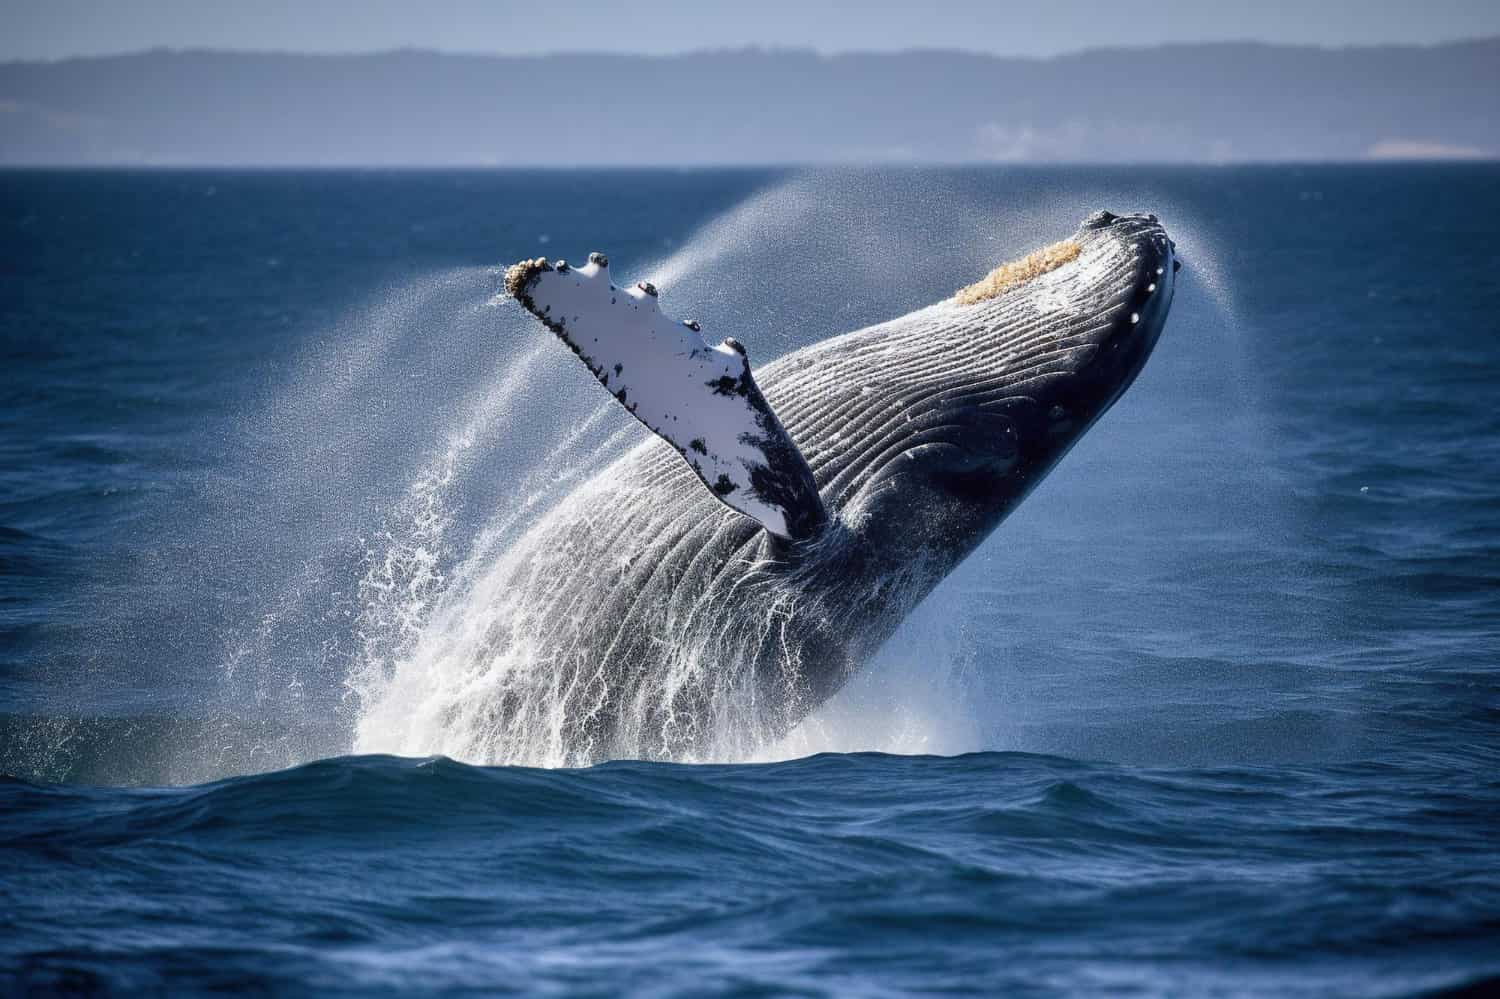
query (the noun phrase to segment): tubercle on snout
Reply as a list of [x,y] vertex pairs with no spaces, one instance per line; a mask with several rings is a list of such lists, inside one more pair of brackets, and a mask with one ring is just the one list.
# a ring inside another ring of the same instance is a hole
[[989,272],[984,278],[959,290],[950,298],[957,305],[971,305],[992,299],[1007,291],[1052,271],[1078,258],[1082,251],[1082,245],[1074,239],[1066,239],[1039,249],[1020,259],[1003,264]]

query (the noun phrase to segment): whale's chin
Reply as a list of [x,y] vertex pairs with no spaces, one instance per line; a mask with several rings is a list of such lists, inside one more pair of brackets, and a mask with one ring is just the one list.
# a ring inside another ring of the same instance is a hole
[[[820,422],[838,426],[841,436],[863,442],[823,494],[834,507],[875,502],[890,512],[892,537],[927,515],[918,503],[900,503],[899,494],[925,487],[927,510],[935,507],[930,497],[955,500],[936,516],[987,534],[1130,386],[1154,349],[1173,299],[1177,266],[1173,243],[1154,216],[1099,213],[1086,219],[1073,236],[996,268],[940,304],[830,342],[850,347],[816,363],[840,370],[838,382],[824,376],[817,384],[825,407],[840,411],[836,419],[825,414]],[[794,405],[804,412],[815,408],[800,399]],[[955,502],[965,507],[965,517],[954,512]]]

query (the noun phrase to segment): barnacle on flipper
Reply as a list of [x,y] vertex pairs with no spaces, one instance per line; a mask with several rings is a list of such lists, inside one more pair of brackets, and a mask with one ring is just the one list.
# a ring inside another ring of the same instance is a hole
[[535,258],[521,261],[507,268],[504,277],[505,292],[512,297],[520,299],[528,282],[536,275],[553,268],[545,258]]

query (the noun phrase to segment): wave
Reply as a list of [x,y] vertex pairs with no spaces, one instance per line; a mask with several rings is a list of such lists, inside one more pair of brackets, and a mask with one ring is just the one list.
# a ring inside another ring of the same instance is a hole
[[[15,928],[0,944],[0,977],[42,985],[73,981],[105,988],[239,985],[288,991],[455,990],[524,981],[527,991],[582,988],[605,974],[615,987],[770,992],[954,987],[983,993],[1019,989],[1261,992],[1375,989],[1385,995],[1444,986],[1500,971],[1489,944],[1500,925],[1500,892],[1471,874],[1474,851],[1489,851],[1500,788],[1476,777],[1431,793],[1435,772],[1375,763],[1294,772],[1247,768],[1152,772],[1029,754],[989,753],[949,757],[828,754],[767,765],[616,762],[581,771],[474,767],[443,758],[346,757],[195,787],[126,790],[0,781],[1,896]],[[1359,879],[1350,855],[1383,857],[1381,879]],[[1164,968],[1154,956],[1165,938],[1194,959]]]

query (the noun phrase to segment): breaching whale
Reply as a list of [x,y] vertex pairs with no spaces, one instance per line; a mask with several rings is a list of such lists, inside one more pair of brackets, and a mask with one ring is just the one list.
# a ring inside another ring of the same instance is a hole
[[492,760],[583,764],[620,757],[686,759],[749,749],[783,734],[832,694],[890,637],[904,617],[1000,523],[1135,379],[1160,335],[1174,294],[1175,246],[1154,216],[1098,212],[1071,237],[997,269],[936,305],[790,353],[752,374],[746,350],[733,338],[711,347],[695,322],[667,318],[652,284],[616,285],[601,253],[579,266],[539,259],[520,262],[505,272],[505,290],[571,348],[606,389],[654,433],[576,490],[519,540],[506,562],[503,593],[524,595],[490,621],[480,648],[495,661],[523,649],[528,668],[489,671],[470,693],[485,703],[464,708]]

